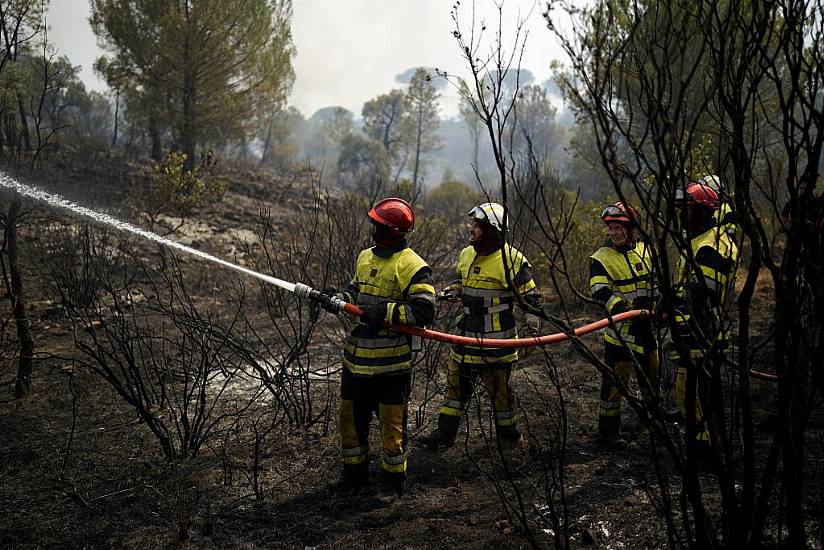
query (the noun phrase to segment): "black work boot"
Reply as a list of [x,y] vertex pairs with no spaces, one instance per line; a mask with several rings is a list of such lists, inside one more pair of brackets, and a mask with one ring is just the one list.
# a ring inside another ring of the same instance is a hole
[[598,443],[607,450],[613,450],[622,449],[627,446],[627,441],[616,432],[613,432],[600,432],[598,438]]
[[696,442],[696,447],[699,470],[704,472],[713,473],[718,473],[721,469],[721,463],[711,443],[708,439],[698,439]]
[[391,473],[383,472],[378,483],[377,490],[375,494],[375,498],[380,504],[387,505],[391,504],[400,498],[403,494],[405,489],[406,473]]
[[436,450],[442,448],[448,448],[454,445],[462,417],[440,414],[438,418],[437,428],[431,434],[419,437],[418,442],[430,450]]
[[343,470],[340,477],[333,485],[335,489],[346,490],[354,490],[365,487],[369,484],[369,477],[368,462],[366,461],[356,465],[344,464]]
[[507,426],[497,426],[497,435],[502,448],[507,449],[513,449],[521,443],[523,439],[521,434],[515,425],[511,425]]
[[599,415],[598,420],[598,443],[603,447],[609,450],[625,448],[627,444],[626,440],[619,436],[620,433],[621,423],[619,415],[613,416],[607,416]]

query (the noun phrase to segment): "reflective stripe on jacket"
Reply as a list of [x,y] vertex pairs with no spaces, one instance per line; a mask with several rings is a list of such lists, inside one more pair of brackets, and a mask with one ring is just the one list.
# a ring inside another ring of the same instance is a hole
[[[481,338],[517,338],[514,310],[515,298],[508,285],[503,263],[504,252],[511,281],[521,295],[537,294],[537,288],[532,276],[531,266],[524,256],[514,247],[507,245],[480,256],[471,245],[461,251],[457,267],[458,276],[461,282],[461,300],[465,311],[458,319],[457,327],[462,336]],[[482,364],[510,364],[518,359],[517,349],[495,348],[483,348],[458,345],[451,349],[450,356],[459,363]]]
[[737,242],[737,222],[736,217],[729,203],[723,201],[719,210],[715,211],[714,216],[715,221],[720,230],[728,235],[731,240],[735,243]]
[[[692,357],[703,357],[712,345],[722,349],[727,347],[730,336],[730,324],[726,310],[734,285],[737,270],[738,248],[728,234],[719,227],[713,227],[690,241],[694,265],[683,255],[678,262],[675,292],[675,303],[677,332],[685,348]],[[679,358],[681,354],[676,347],[669,356],[674,359]]]
[[[652,261],[649,249],[643,242],[638,242],[633,246],[614,247],[610,245],[601,246],[591,257],[590,268],[590,288],[593,298],[603,303],[608,312],[613,315],[633,309],[651,308],[654,303],[657,289],[654,283],[652,271]],[[604,330],[604,339],[607,344],[629,349],[642,355],[651,336],[648,330],[641,330],[641,323],[630,320],[617,324],[620,337],[611,325]]]
[[[352,301],[361,307],[378,304],[386,304],[386,321],[392,324],[422,326],[432,322],[434,315],[435,294],[429,266],[411,248],[404,248],[393,253],[385,254],[376,253],[374,248],[361,251],[356,263],[355,275],[349,287]],[[370,376],[392,372],[401,372],[411,368],[412,353],[408,336],[387,330],[372,328],[362,323],[357,323],[347,338],[344,349],[343,365],[354,374]]]

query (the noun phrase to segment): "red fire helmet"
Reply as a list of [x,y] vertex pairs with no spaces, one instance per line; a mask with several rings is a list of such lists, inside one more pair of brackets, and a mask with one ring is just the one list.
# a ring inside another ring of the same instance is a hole
[[635,209],[620,202],[616,202],[616,203],[608,205],[604,208],[601,214],[601,219],[605,222],[618,222],[636,225],[640,225],[640,219]]
[[693,204],[701,206],[709,209],[716,210],[720,208],[720,201],[717,192],[705,183],[693,182],[688,185],[685,191],[679,190],[676,191],[675,202],[676,206],[686,206]]
[[398,232],[405,233],[413,231],[415,222],[414,212],[410,204],[404,200],[399,198],[386,198],[377,202],[373,208],[368,213],[369,217],[378,223]]

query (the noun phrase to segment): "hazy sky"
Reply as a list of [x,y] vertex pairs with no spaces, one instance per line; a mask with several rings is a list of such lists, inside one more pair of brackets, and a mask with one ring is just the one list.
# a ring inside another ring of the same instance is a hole
[[[466,74],[453,33],[455,26],[450,16],[453,4],[451,0],[294,0],[293,38],[298,53],[294,61],[296,79],[289,102],[308,116],[321,107],[339,105],[351,110],[358,116],[364,102],[399,86],[395,79],[396,75],[416,66],[437,67],[451,73]],[[89,0],[52,0],[49,12],[50,37],[60,52],[66,54],[74,64],[82,66],[81,77],[88,89],[102,91],[107,87],[94,74],[91,67],[100,52],[88,23]],[[529,31],[522,67],[534,73],[537,84],[550,77],[549,63],[564,56],[541,16],[545,3],[528,0],[506,0],[504,16],[504,44],[512,49],[514,21],[532,12],[524,26]],[[490,44],[493,30],[497,28],[497,11],[492,0],[475,0],[475,19],[487,23],[485,43]],[[464,35],[468,33],[472,19],[473,0],[463,0],[458,8],[458,15]],[[442,115],[455,115],[457,102],[452,87],[443,90]]]

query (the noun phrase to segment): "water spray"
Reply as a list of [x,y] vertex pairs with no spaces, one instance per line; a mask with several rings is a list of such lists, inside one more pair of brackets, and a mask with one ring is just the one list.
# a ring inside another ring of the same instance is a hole
[[48,204],[55,207],[64,209],[81,216],[89,218],[96,222],[106,224],[122,231],[136,235],[171,248],[179,250],[243,273],[259,279],[290,292],[295,292],[295,284],[281,279],[263,274],[227,261],[159,235],[113,217],[107,214],[98,212],[77,204],[58,195],[46,192],[24,184],[0,171],[0,186],[13,190],[22,195]]

